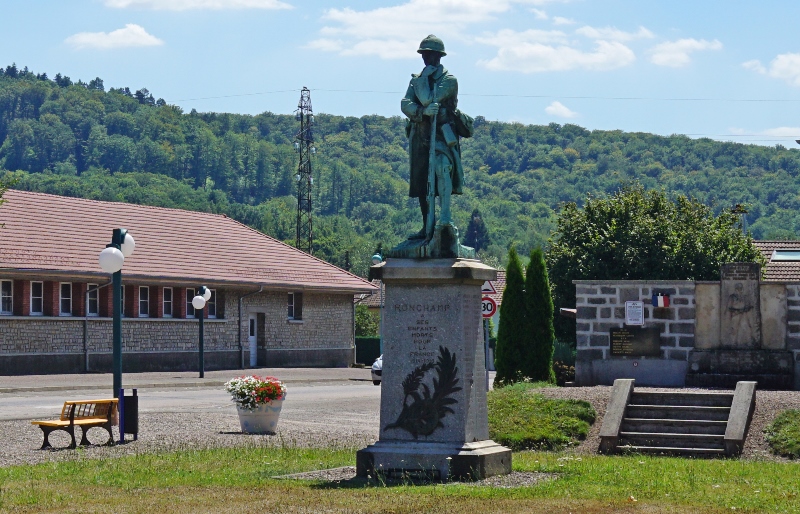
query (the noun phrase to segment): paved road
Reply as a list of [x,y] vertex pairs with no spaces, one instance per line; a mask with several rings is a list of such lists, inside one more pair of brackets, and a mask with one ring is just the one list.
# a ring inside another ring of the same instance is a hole
[[[343,383],[334,384],[322,383],[298,385],[290,387],[287,397],[292,399],[284,404],[284,415],[292,417],[297,413],[332,410],[365,414],[379,409],[380,388],[366,382]],[[202,387],[204,388],[180,388],[146,389],[139,392],[139,407],[141,413],[190,413],[226,411],[233,409],[228,394],[220,388]],[[77,390],[79,391],[49,391],[0,394],[0,420],[38,419],[58,416],[65,399],[88,399],[97,395],[96,391]]]

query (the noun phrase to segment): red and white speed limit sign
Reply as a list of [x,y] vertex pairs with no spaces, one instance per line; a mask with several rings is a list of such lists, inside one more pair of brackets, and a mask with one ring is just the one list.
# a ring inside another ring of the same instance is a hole
[[497,309],[497,305],[494,299],[490,297],[486,296],[482,298],[482,316],[485,318],[490,318],[496,313]]

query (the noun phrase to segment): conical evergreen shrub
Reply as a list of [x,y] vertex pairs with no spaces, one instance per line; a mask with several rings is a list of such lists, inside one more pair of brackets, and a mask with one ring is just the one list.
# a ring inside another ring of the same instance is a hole
[[526,303],[524,291],[524,281],[522,265],[515,248],[513,246],[509,251],[508,263],[506,271],[506,283],[500,310],[500,319],[495,354],[495,365],[497,373],[495,379],[495,385],[505,385],[521,380],[520,365],[523,356],[522,347],[526,338],[525,330],[526,324]]
[[534,381],[556,382],[552,364],[555,336],[553,322],[553,304],[548,275],[542,250],[538,248],[531,251],[529,264],[526,271],[525,287],[526,319],[526,336],[522,351],[521,375]]

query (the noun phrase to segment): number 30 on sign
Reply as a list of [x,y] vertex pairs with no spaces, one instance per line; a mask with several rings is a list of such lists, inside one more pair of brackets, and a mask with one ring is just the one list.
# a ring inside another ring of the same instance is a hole
[[482,316],[485,318],[490,318],[496,313],[497,309],[497,305],[494,299],[488,296],[482,298]]

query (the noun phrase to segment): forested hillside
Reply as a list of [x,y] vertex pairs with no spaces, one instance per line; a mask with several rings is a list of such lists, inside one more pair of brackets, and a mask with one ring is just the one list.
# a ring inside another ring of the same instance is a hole
[[[224,213],[280,239],[293,242],[295,208],[294,187],[297,158],[293,144],[298,125],[293,116],[265,113],[255,116],[218,113],[186,112],[153,96],[148,90],[106,89],[100,78],[84,83],[57,74],[54,79],[9,65],[0,72],[0,170],[20,188],[52,193]],[[464,234],[473,209],[479,208],[488,229],[489,244],[481,253],[502,260],[510,243],[516,243],[521,254],[547,241],[561,202],[583,202],[587,194],[606,194],[635,179],[649,188],[661,188],[693,196],[719,210],[746,204],[748,226],[756,238],[796,238],[800,224],[800,150],[717,142],[712,140],[614,131],[589,131],[575,125],[530,126],[487,121],[478,115],[475,138],[462,141],[467,190],[455,203],[456,223]],[[315,254],[343,267],[348,250],[354,273],[364,273],[376,245],[392,246],[419,228],[417,202],[407,197],[407,150],[404,118],[369,116],[359,118],[317,114],[315,127],[316,153],[313,158],[315,209]]]

